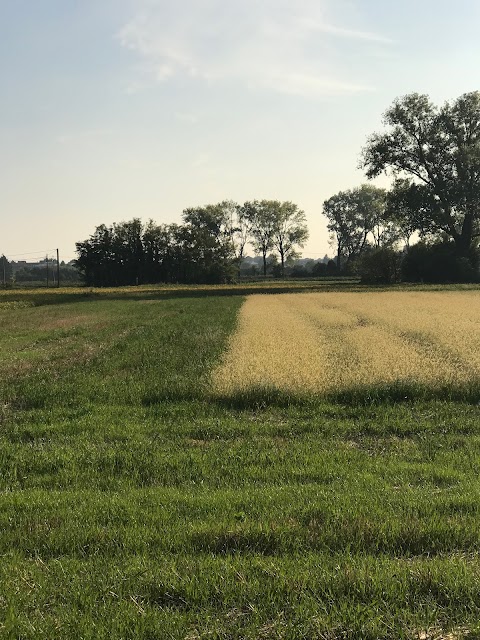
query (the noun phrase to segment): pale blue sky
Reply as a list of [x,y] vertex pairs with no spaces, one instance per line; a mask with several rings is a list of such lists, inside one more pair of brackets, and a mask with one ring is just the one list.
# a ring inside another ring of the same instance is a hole
[[0,251],[10,257],[59,247],[64,258],[74,257],[74,242],[88,237],[99,224],[139,217],[164,222],[180,221],[182,208],[230,199],[271,198],[294,201],[306,211],[312,236],[303,254],[317,258],[330,251],[321,209],[323,201],[339,190],[358,186],[364,179],[356,164],[367,135],[381,128],[381,115],[396,96],[414,91],[428,93],[437,103],[480,88],[480,3],[476,0],[294,0],[182,0],[0,0],[0,208],[2,219]]

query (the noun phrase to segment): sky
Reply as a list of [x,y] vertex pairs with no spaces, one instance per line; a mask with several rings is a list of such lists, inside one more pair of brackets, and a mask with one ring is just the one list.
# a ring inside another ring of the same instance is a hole
[[[275,199],[292,201],[305,211],[311,236],[302,255],[314,258],[332,255],[321,204],[338,191],[353,188],[367,181],[358,165],[362,147],[371,133],[382,130],[382,115],[395,98],[412,92],[427,93],[437,105],[480,88],[480,2],[469,0],[234,0],[0,0],[0,252],[9,258],[34,260],[59,248],[61,260],[75,258],[75,242],[87,239],[98,225],[139,218],[160,223],[181,222],[182,209],[227,200]],[[388,186],[388,178],[380,178],[378,184]]]

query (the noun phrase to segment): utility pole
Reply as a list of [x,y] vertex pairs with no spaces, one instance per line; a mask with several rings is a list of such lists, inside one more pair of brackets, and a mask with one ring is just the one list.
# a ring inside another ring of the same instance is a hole
[[57,247],[56,251],[57,263],[57,288],[60,287],[60,271],[59,254],[59,250]]
[[6,258],[4,254],[3,257],[3,286],[6,287]]
[[49,286],[49,279],[48,262],[48,253],[46,256],[46,283],[47,289]]

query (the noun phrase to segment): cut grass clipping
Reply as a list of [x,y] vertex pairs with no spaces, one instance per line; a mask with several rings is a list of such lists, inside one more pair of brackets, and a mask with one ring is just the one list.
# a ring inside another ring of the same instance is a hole
[[[349,403],[330,398],[327,368],[336,385],[382,380],[413,374],[433,389],[442,384],[438,367],[461,388],[469,389],[478,369],[478,291],[367,293],[249,297],[242,311],[242,290],[147,288],[100,291],[0,292],[0,639],[27,640],[455,640],[480,638],[480,410],[470,391],[451,400],[426,398],[418,389],[412,400],[364,402],[368,388]],[[253,380],[278,385],[274,402],[227,402],[213,393],[211,384],[230,363],[243,368],[238,385],[249,381],[249,366],[232,360],[232,350],[243,345],[242,354],[264,373]],[[255,310],[258,327],[255,338],[242,343],[246,317]],[[430,366],[421,367],[424,354]]]

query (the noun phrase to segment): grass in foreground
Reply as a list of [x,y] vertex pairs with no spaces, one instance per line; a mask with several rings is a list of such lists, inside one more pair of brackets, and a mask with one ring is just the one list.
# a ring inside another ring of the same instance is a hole
[[457,401],[414,398],[399,404],[387,393],[358,404],[311,396],[305,401],[253,393],[238,403],[221,401],[209,395],[209,377],[235,325],[242,298],[235,296],[149,300],[115,298],[32,307],[25,303],[1,313],[0,490],[0,638],[219,638],[357,639],[394,638],[480,637],[480,553],[480,425],[478,405],[460,396]]

